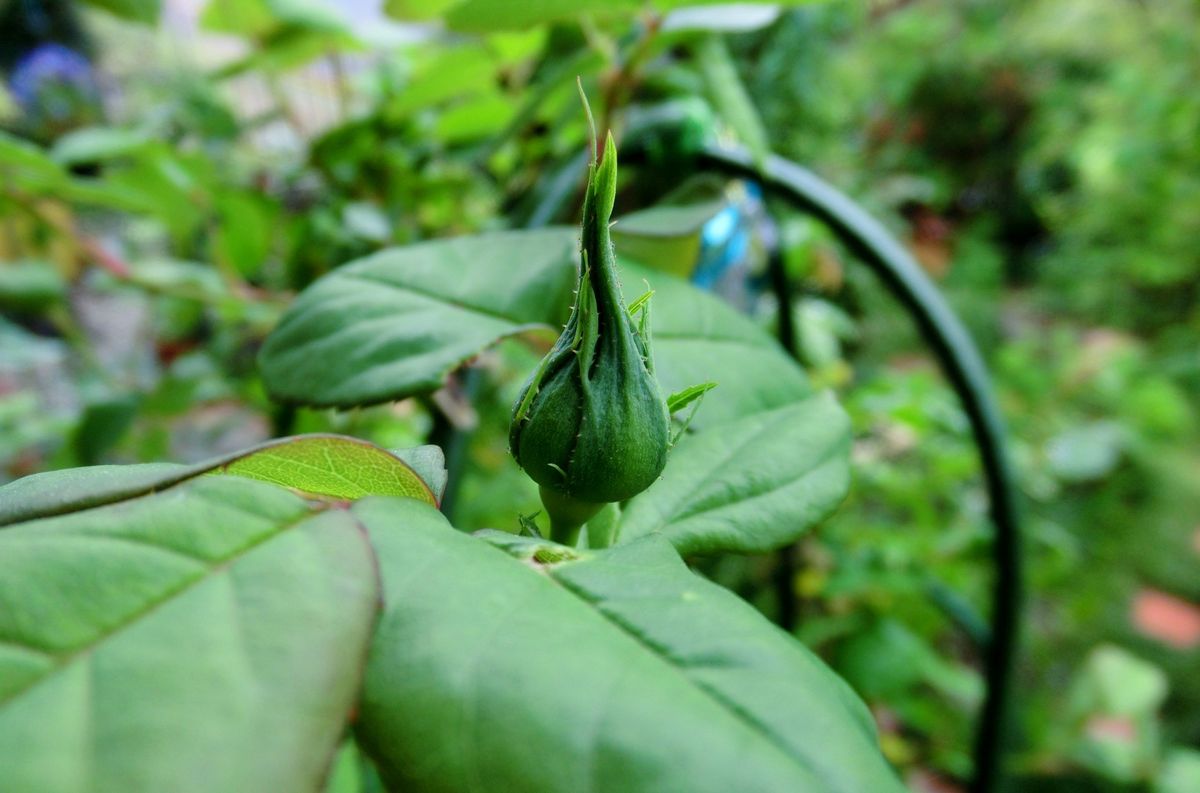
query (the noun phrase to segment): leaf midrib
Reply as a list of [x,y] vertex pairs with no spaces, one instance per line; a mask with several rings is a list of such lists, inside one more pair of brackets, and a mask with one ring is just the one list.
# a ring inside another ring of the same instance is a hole
[[645,650],[678,674],[690,685],[707,696],[748,726],[775,748],[791,763],[808,775],[819,778],[815,770],[805,765],[792,751],[768,726],[752,716],[742,707],[705,682],[696,680],[686,672],[686,668],[671,655],[666,648],[660,646],[623,618],[604,609],[600,603],[590,597],[584,588],[558,577],[551,568],[549,577],[566,591],[599,614],[603,619],[629,637]]
[[[160,599],[143,607],[93,640],[62,655],[46,652],[26,644],[13,642],[8,644],[42,653],[55,660],[54,666],[0,699],[0,707],[7,704],[82,657],[93,652],[104,643],[185,593],[225,571],[232,565],[257,548],[291,530],[321,512],[321,508],[304,511],[296,518],[238,548],[228,556],[214,563],[207,563],[203,560],[189,557],[208,568],[163,593]],[[142,543],[182,556],[186,554],[149,543]]]
[[524,320],[493,310],[481,307],[415,287],[410,284],[399,285],[370,273],[358,273],[348,272],[342,276],[349,280],[356,280],[388,288],[393,291],[412,294],[420,298],[440,304],[447,305],[465,312],[477,314],[515,326],[542,325],[550,325],[542,320]]

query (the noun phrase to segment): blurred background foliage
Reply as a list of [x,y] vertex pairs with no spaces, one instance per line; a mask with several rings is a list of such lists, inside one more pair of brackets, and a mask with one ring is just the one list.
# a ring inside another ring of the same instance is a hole
[[[392,245],[489,229],[574,221],[585,129],[573,82],[581,74],[601,124],[647,143],[649,163],[626,169],[617,244],[720,293],[773,329],[789,311],[802,357],[816,383],[838,391],[855,420],[855,487],[839,514],[795,548],[798,567],[782,584],[799,615],[797,636],[822,653],[874,708],[885,751],[915,790],[955,790],[970,773],[970,736],[982,684],[972,637],[986,634],[990,528],[967,421],[903,314],[818,222],[764,200],[757,187],[672,168],[672,148],[718,138],[801,161],[862,202],[905,241],[966,320],[991,365],[1008,419],[1025,499],[1030,586],[1011,767],[1027,790],[1200,790],[1200,300],[1200,10],[1191,0],[904,0],[769,7],[694,6],[674,0],[600,2],[461,0],[324,3],[313,0],[0,0],[0,481],[51,468],[103,462],[195,460],[283,433],[334,429],[394,447],[441,441],[459,474],[453,508],[460,526],[515,529],[537,500],[505,449],[509,405],[545,339],[512,340],[485,354],[430,398],[341,413],[272,406],[254,371],[257,346],[296,291],[345,262]],[[776,557],[697,560],[698,567],[774,616],[780,608]],[[770,257],[778,256],[794,288],[792,304],[781,307],[765,284]]]

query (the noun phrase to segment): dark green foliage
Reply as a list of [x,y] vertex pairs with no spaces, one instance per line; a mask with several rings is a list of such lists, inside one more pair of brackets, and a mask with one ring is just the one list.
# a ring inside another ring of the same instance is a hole
[[[380,793],[392,787],[579,790],[599,778],[623,790],[738,788],[772,778],[780,789],[886,789],[892,784],[859,701],[804,648],[822,656],[871,708],[883,754],[912,786],[968,787],[988,617],[990,526],[965,418],[899,311],[817,221],[768,204],[769,227],[752,225],[738,310],[686,283],[707,223],[748,189],[679,167],[700,144],[728,138],[802,162],[861,202],[915,252],[986,352],[1012,436],[1027,515],[1030,607],[1014,705],[1013,789],[1200,790],[1198,647],[1147,632],[1139,618],[1146,594],[1195,612],[1200,472],[1200,339],[1198,18],[1193,0],[1003,0],[817,3],[766,15],[676,2],[388,0],[389,14],[448,26],[397,49],[330,14],[349,4],[262,0],[208,0],[200,25],[244,39],[244,54],[213,68],[158,56],[174,28],[150,31],[154,0],[94,0],[78,15],[59,2],[0,1],[0,55],[10,67],[31,42],[28,12],[46,10],[42,35],[86,52],[100,70],[110,125],[90,106],[45,125],[0,89],[0,483],[0,564],[0,789],[43,790],[71,773],[101,789],[288,789]],[[590,190],[574,77],[580,74],[623,152],[616,208]],[[427,503],[447,485],[433,458],[389,455],[437,438],[451,468],[446,518],[410,500],[347,501],[418,476]],[[666,395],[719,381],[665,458]],[[759,292],[776,230],[794,301],[788,307]],[[258,445],[272,436],[334,432],[369,440],[292,448]],[[565,324],[585,332],[596,321],[587,366],[573,332],[559,338],[536,391],[525,384]],[[585,533],[570,549],[543,537],[548,510]],[[240,471],[270,484],[198,475],[257,448]],[[791,362],[770,331],[791,326],[805,370]],[[781,619],[796,611],[796,643],[746,606]],[[599,718],[609,706],[639,713],[632,727]],[[527,395],[534,418],[510,421]]]

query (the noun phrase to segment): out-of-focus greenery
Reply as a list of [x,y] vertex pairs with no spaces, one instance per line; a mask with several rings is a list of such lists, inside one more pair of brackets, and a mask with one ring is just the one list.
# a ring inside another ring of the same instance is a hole
[[[926,2],[885,4],[872,9],[812,8],[738,41],[741,69],[776,150],[810,165],[864,201],[906,238],[984,346],[1008,417],[1027,503],[1029,591],[1024,662],[1019,676],[1021,767],[1031,773],[1093,773],[1118,784],[1156,783],[1168,790],[1198,755],[1165,747],[1196,746],[1200,737],[1197,639],[1176,647],[1137,630],[1134,606],[1147,591],[1167,593],[1195,606],[1200,597],[1196,540],[1200,511],[1200,355],[1200,254],[1192,242],[1200,232],[1200,96],[1189,88],[1200,75],[1200,14],[1194,4],[1027,0],[1020,2]],[[809,613],[800,633],[832,654],[842,671],[894,718],[893,756],[960,774],[967,760],[962,736],[978,698],[978,678],[963,675],[962,631],[950,626],[954,603],[938,605],[949,591],[977,607],[987,602],[981,561],[988,544],[988,524],[964,417],[916,349],[910,327],[843,254],[811,228],[800,228],[792,257],[817,301],[852,315],[857,323],[799,323],[843,353],[815,361],[845,392],[860,429],[856,493],[836,520],[805,546],[806,565],[797,583]],[[1155,679],[1154,694],[1123,705],[1084,691],[1136,689],[1140,675]]]
[[[585,130],[574,81],[581,74],[601,125],[653,137],[656,119],[675,119],[688,135],[729,138],[803,162],[863,202],[905,240],[966,320],[990,362],[1010,428],[1026,503],[1029,590],[1012,763],[1030,789],[1142,789],[1180,793],[1200,786],[1200,639],[1167,641],[1135,619],[1148,594],[1200,619],[1200,357],[1200,53],[1200,11],[1189,0],[931,0],[807,5],[784,13],[687,9],[674,2],[593,4],[527,19],[490,0],[386,6],[407,27],[357,26],[326,4],[271,0],[208,3],[197,24],[241,44],[219,63],[178,52],[187,36],[159,23],[159,3],[124,0],[78,16],[69,3],[43,2],[54,20],[40,61],[22,60],[31,38],[3,37],[0,166],[0,481],[51,467],[111,461],[197,460],[283,432],[338,430],[394,447],[450,440],[460,526],[515,526],[537,499],[505,448],[511,399],[540,355],[539,339],[505,342],[430,399],[343,413],[278,407],[266,400],[253,363],[258,345],[295,292],[351,258],[417,240],[572,217]],[[799,637],[823,653],[875,709],[886,753],[913,781],[969,779],[971,732],[983,689],[971,633],[987,629],[990,525],[966,419],[899,310],[819,224],[771,204],[747,214],[734,298],[770,325],[779,313],[754,274],[773,235],[795,285],[800,354],[818,383],[837,389],[856,421],[856,486],[838,516],[800,544],[792,591],[799,604]],[[731,208],[752,204],[753,190],[670,170],[669,151],[654,171],[629,168],[619,210],[698,197]],[[772,558],[705,560],[702,568],[773,615],[777,609]],[[664,269],[716,266],[707,242],[687,238]],[[3,16],[30,4],[0,2]]]

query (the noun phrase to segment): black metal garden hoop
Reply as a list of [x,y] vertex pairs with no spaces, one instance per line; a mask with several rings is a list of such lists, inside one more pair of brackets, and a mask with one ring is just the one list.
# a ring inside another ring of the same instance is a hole
[[986,693],[975,736],[973,792],[986,793],[996,789],[1000,782],[1012,678],[1020,624],[1022,581],[1021,534],[1017,503],[1017,490],[1009,462],[1003,424],[985,364],[965,328],[927,276],[903,246],[862,207],[805,168],[771,154],[759,166],[746,149],[710,146],[697,153],[698,164],[703,168],[759,182],[767,192],[822,220],[844,244],[869,266],[915,321],[959,398],[968,417],[981,462],[995,533],[991,552],[995,571],[990,632],[984,642]]

